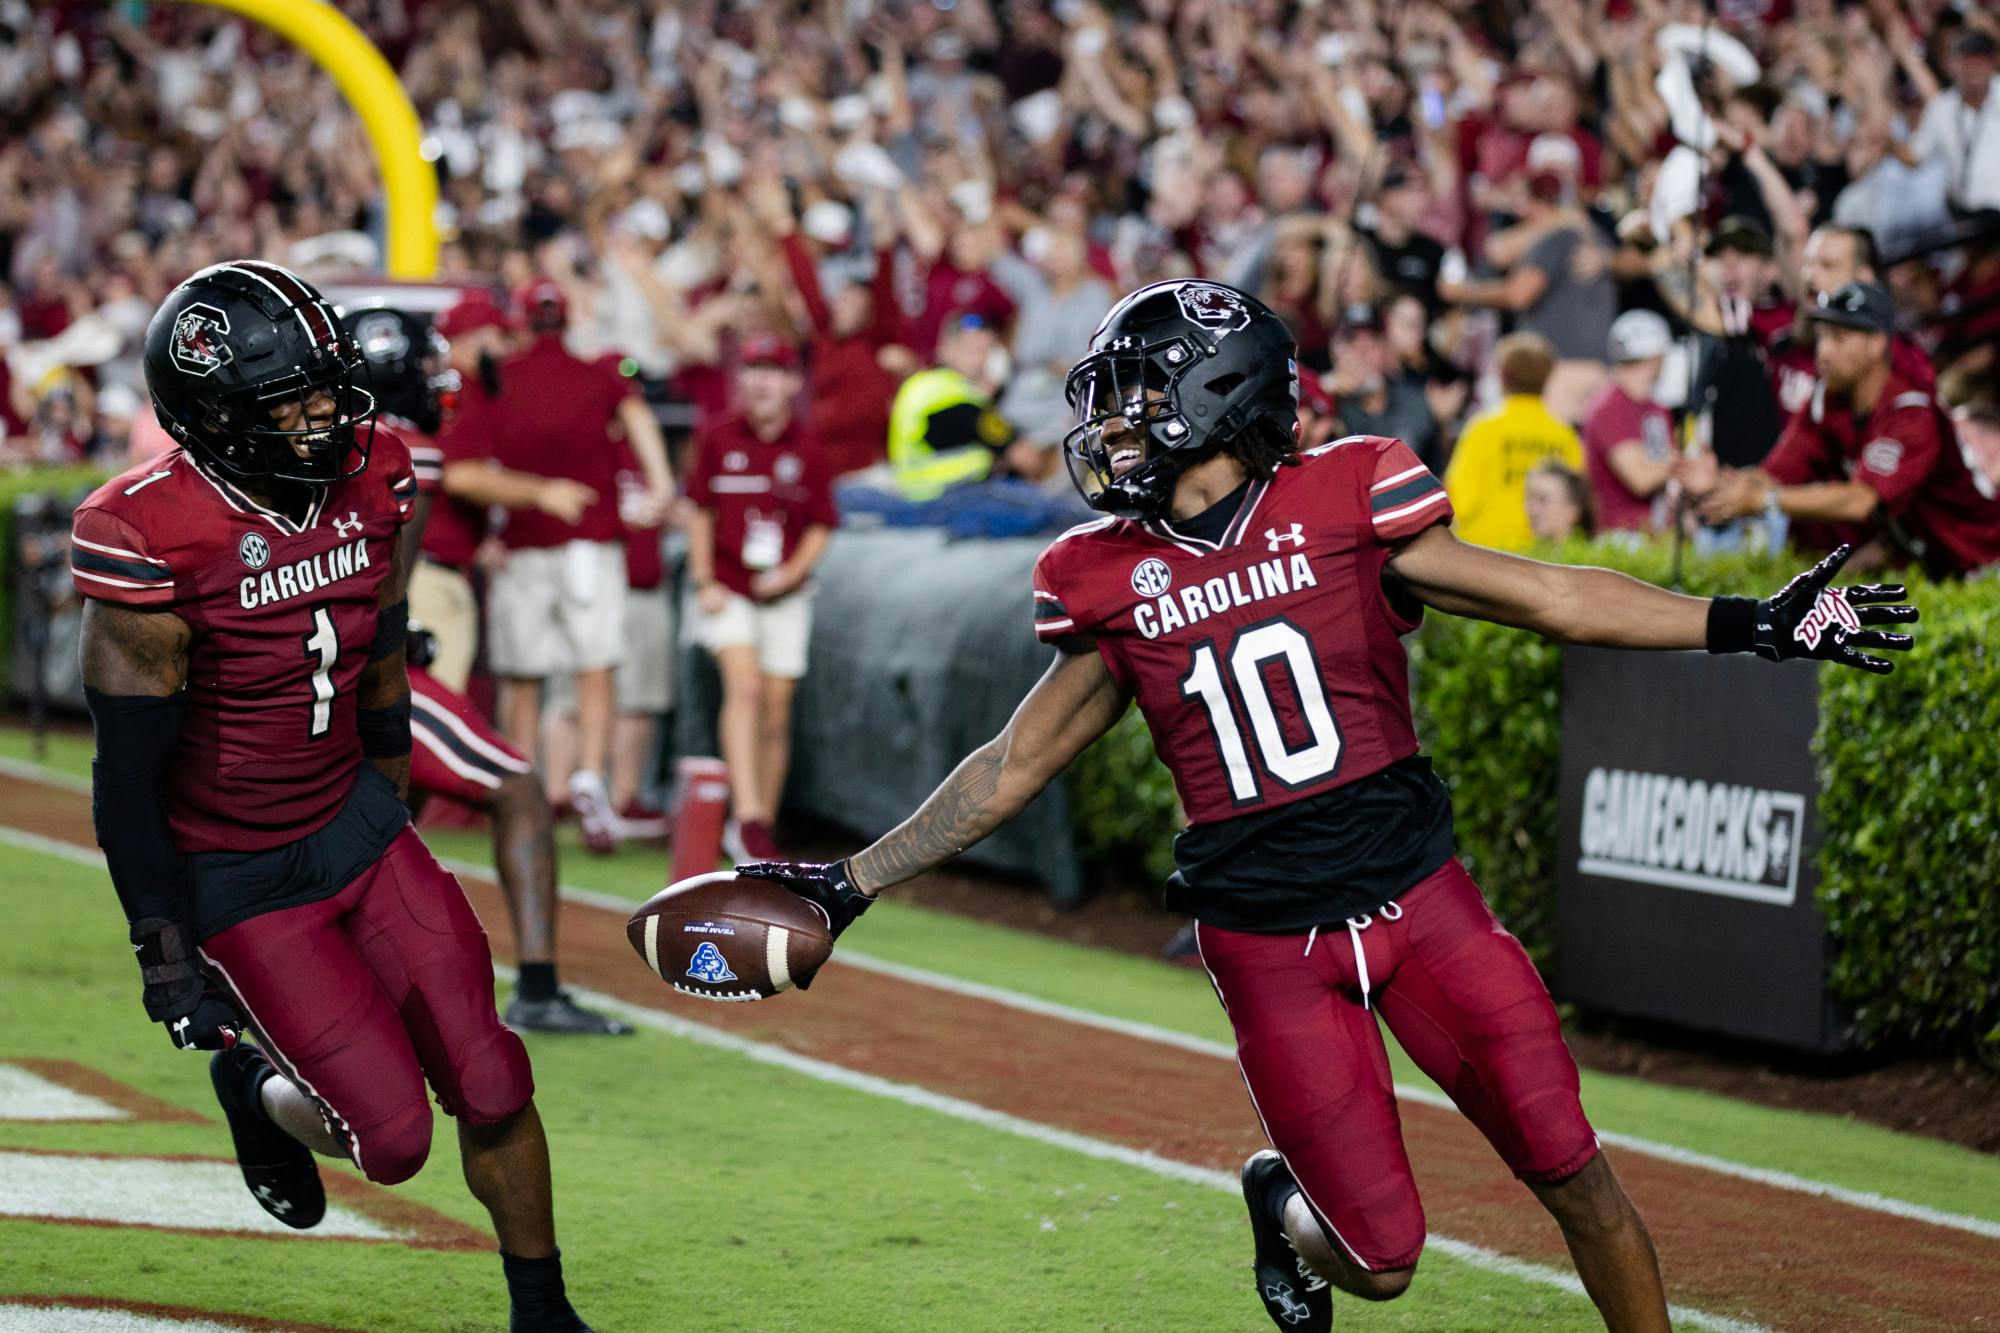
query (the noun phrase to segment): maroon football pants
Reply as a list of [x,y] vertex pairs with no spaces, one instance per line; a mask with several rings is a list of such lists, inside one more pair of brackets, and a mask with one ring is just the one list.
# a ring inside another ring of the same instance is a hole
[[504,1120],[526,1103],[534,1091],[529,1063],[522,1041],[496,1015],[491,957],[485,932],[458,882],[440,866],[412,828],[406,827],[377,861],[333,897],[249,918],[204,941],[200,953],[211,972],[233,995],[275,1066],[317,1102],[331,1132],[368,1178],[389,1185],[412,1177],[427,1157],[432,1127],[426,1079],[446,1112],[478,1124]]
[[1284,1158],[1330,1239],[1361,1267],[1377,1271],[1410,1267],[1421,1253],[1426,1225],[1402,1138],[1390,1067],[1372,1006],[1411,1056],[1484,1134],[1518,1177],[1536,1183],[1555,1183],[1578,1173],[1599,1151],[1580,1104],[1578,1073],[1546,988],[1519,942],[1494,918],[1470,876],[1455,858],[1375,914],[1308,934],[1261,935],[1197,926],[1200,953],[1235,1031],[1240,1068],[1267,1136]]

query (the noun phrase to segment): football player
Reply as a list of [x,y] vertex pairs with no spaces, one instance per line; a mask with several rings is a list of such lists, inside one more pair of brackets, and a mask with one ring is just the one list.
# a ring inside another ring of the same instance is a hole
[[[555,943],[558,877],[553,812],[529,761],[491,726],[470,700],[428,673],[436,644],[429,632],[413,627],[405,645],[411,692],[412,755],[410,777],[413,812],[430,796],[444,796],[485,811],[492,821],[494,857],[514,927],[520,965],[515,994],[503,1016],[514,1029],[588,1035],[628,1035],[631,1026],[578,1005],[558,986]],[[445,396],[455,388],[456,374],[445,369],[448,347],[433,327],[402,310],[364,307],[344,312],[342,317],[363,358],[379,421],[392,428],[410,452],[419,491],[412,518],[402,529],[403,556],[414,569],[434,500],[443,487],[441,454],[433,441],[445,417]],[[564,479],[534,479],[552,489],[577,485]]]
[[1448,789],[1417,750],[1401,641],[1428,608],[1527,628],[1568,643],[1819,658],[1882,673],[1892,668],[1869,649],[1908,649],[1910,637],[1867,626],[1916,620],[1899,587],[1829,588],[1838,553],[1766,600],[1688,598],[1603,569],[1551,565],[1459,542],[1442,484],[1400,440],[1360,435],[1298,453],[1296,347],[1283,321],[1249,295],[1214,283],[1181,280],[1146,286],[1113,308],[1066,382],[1079,421],[1064,443],[1074,482],[1103,517],[1060,536],[1039,559],[1032,592],[1036,632],[1059,651],[1000,736],[966,758],[912,817],[864,851],[832,865],[743,865],[820,905],[837,934],[886,888],[946,862],[1011,818],[1136,699],[1188,814],[1166,900],[1195,919],[1200,953],[1235,1031],[1241,1070],[1273,1150],[1244,1164],[1257,1292],[1278,1328],[1305,1333],[1331,1326],[1331,1287],[1374,1301],[1404,1292],[1426,1237],[1375,1013],[1467,1115],[1559,1223],[1584,1285],[1610,1329],[1666,1332],[1667,1310],[1653,1245],[1578,1104],[1578,1076],[1547,991],[1520,944],[1496,921],[1454,853]]
[[356,346],[320,293],[278,265],[236,260],[200,271],[169,294],[147,329],[143,363],[156,414],[179,447],[108,482],[75,511],[72,572],[84,597],[83,674],[98,741],[93,773],[95,825],[142,970],[144,1006],[180,1049],[212,1050],[211,1073],[247,1184],[264,1210],[294,1228],[317,1224],[326,1204],[311,1150],[352,1159],[371,1180],[392,1185],[416,1173],[431,1147],[427,1083],[457,1124],[465,1178],[494,1221],[516,1330],[587,1330],[565,1296],[553,1222],[548,1154],[523,1043],[496,1015],[488,942],[458,883],[439,866],[408,823],[411,697],[404,660],[406,563],[397,540],[418,495],[407,447],[375,421]]

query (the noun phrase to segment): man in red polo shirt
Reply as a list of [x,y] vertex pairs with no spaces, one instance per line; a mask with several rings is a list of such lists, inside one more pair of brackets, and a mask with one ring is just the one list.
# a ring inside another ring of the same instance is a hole
[[1817,325],[1816,356],[1822,387],[1805,410],[1793,417],[1782,438],[1760,467],[1727,473],[1702,503],[1703,518],[1716,523],[1774,506],[1795,521],[1794,533],[1807,543],[1858,539],[1877,547],[1860,552],[1882,564],[1916,560],[1935,578],[1969,573],[2000,559],[2000,502],[1982,493],[1967,467],[1950,420],[1935,396],[1903,375],[1892,362],[1890,343],[1895,311],[1889,292],[1878,284],[1852,283],[1820,296],[1811,317]]
[[692,634],[716,659],[724,696],[719,728],[722,753],[731,773],[731,815],[724,846],[736,860],[768,858],[778,853],[769,831],[788,766],[790,713],[797,680],[805,674],[811,617],[810,575],[839,519],[818,435],[793,415],[801,380],[792,348],[774,338],[760,336],[745,343],[737,379],[737,411],[704,422],[695,439],[686,486],[691,506],[687,570],[697,599]]
[[627,583],[616,477],[622,437],[642,466],[648,490],[643,509],[663,514],[673,499],[673,482],[658,424],[612,355],[586,362],[563,347],[568,304],[559,284],[542,277],[529,283],[519,299],[531,341],[500,365],[506,408],[494,414],[494,457],[506,468],[544,478],[563,478],[590,488],[594,497],[574,522],[533,510],[514,511],[501,535],[508,560],[492,577],[488,613],[489,657],[500,684],[498,705],[503,731],[531,759],[535,753],[543,683],[551,674],[572,673],[576,680],[580,765],[567,781],[587,849],[607,853],[617,846],[619,824],[603,778],[609,764],[614,718],[614,672],[626,656],[623,629]]
[[455,691],[464,693],[478,648],[478,606],[469,575],[476,548],[486,533],[491,508],[530,509],[572,523],[595,498],[592,489],[574,481],[536,477],[502,468],[492,459],[499,365],[508,348],[509,322],[498,306],[484,296],[472,294],[441,314],[434,327],[447,342],[446,365],[459,382],[432,447],[438,459],[438,491],[410,579],[411,616],[426,626],[437,640],[431,674]]

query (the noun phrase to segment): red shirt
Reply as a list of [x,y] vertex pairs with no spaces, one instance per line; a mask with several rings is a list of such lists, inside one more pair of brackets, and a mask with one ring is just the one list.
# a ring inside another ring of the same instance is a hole
[[[1807,409],[1819,384],[1815,353],[1812,344],[1795,336],[1792,327],[1786,327],[1767,342],[1767,358],[1780,410],[1787,418]],[[1935,389],[1936,374],[1930,359],[1921,346],[1902,334],[1894,334],[1890,341],[1892,371],[1925,391]]]
[[79,594],[111,604],[175,612],[192,630],[182,730],[165,787],[169,826],[180,851],[260,851],[296,841],[323,827],[343,805],[362,759],[354,695],[374,641],[380,588],[390,568],[399,531],[413,510],[418,490],[408,451],[392,430],[377,428],[367,470],[331,486],[302,523],[264,509],[233,485],[205,473],[180,449],[149,460],[106,483],[78,508],[73,519],[72,571]]
[[686,496],[713,518],[714,574],[721,585],[749,597],[754,576],[791,558],[808,527],[837,525],[838,518],[823,450],[815,433],[794,418],[773,442],[760,440],[738,413],[707,421],[696,431],[686,484]]
[[643,510],[650,496],[650,489],[643,468],[628,445],[622,451],[616,479],[624,537],[628,587],[639,590],[659,589],[665,583],[665,562],[662,550],[662,529],[658,522],[643,527],[631,519],[633,508]]
[[615,479],[620,446],[611,434],[621,403],[635,392],[634,382],[619,374],[617,357],[607,356],[586,362],[564,349],[559,335],[546,333],[502,364],[505,408],[494,412],[493,455],[504,467],[540,476],[569,478],[593,487],[597,497],[574,526],[535,510],[512,510],[501,538],[510,549],[549,547],[573,540],[616,541],[621,538]]
[[439,493],[434,503],[420,549],[424,557],[440,565],[463,572],[470,570],[476,549],[487,532],[489,516],[486,508],[442,493],[442,471],[445,466],[462,461],[489,462],[498,408],[476,377],[467,377],[459,392],[458,400],[434,441],[439,460]]
[[1072,529],[1043,552],[1034,571],[1035,631],[1045,640],[1091,635],[1114,677],[1135,696],[1192,825],[1205,824],[1306,799],[1380,771],[1417,752],[1401,636],[1416,628],[1420,609],[1391,602],[1381,576],[1394,545],[1453,514],[1441,483],[1400,440],[1354,435],[1306,453],[1302,464],[1253,483],[1220,545],[1185,536],[1166,524],[1104,518]]
[[1780,485],[1856,479],[1880,495],[1884,536],[1917,558],[1934,577],[1963,574],[2000,560],[2000,501],[1982,494],[1970,473],[1949,417],[1934,395],[1893,370],[1873,410],[1859,418],[1848,402],[1821,391],[1804,412],[1795,415],[1762,467]]
[[1581,436],[1589,476],[1597,506],[1598,528],[1646,531],[1653,527],[1653,498],[1632,493],[1609,463],[1612,450],[1621,442],[1638,440],[1649,460],[1665,462],[1672,454],[1672,415],[1657,403],[1633,399],[1617,383],[1607,383],[1589,408]]
[[831,310],[821,290],[814,260],[796,234],[784,239],[784,252],[795,286],[807,308],[815,334],[810,347],[807,389],[813,422],[823,442],[830,475],[838,476],[870,466],[885,459],[890,407],[899,386],[900,378],[880,366],[878,351],[899,341],[901,324],[894,292],[892,255],[879,253],[873,285],[874,319],[870,325],[844,338],[833,333]]
[[910,326],[910,345],[926,361],[933,356],[946,318],[956,312],[971,312],[981,316],[1005,337],[1005,326],[1017,312],[1016,302],[983,270],[968,272],[958,269],[942,256],[929,269],[925,278],[923,310]]

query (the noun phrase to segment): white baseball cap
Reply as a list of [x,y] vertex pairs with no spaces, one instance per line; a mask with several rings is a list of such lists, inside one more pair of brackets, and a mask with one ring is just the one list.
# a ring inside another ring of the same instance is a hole
[[1608,337],[1609,356],[1612,361],[1622,363],[1637,361],[1667,354],[1672,342],[1671,331],[1665,319],[1654,311],[1641,309],[1629,311],[1617,317],[1610,326]]

